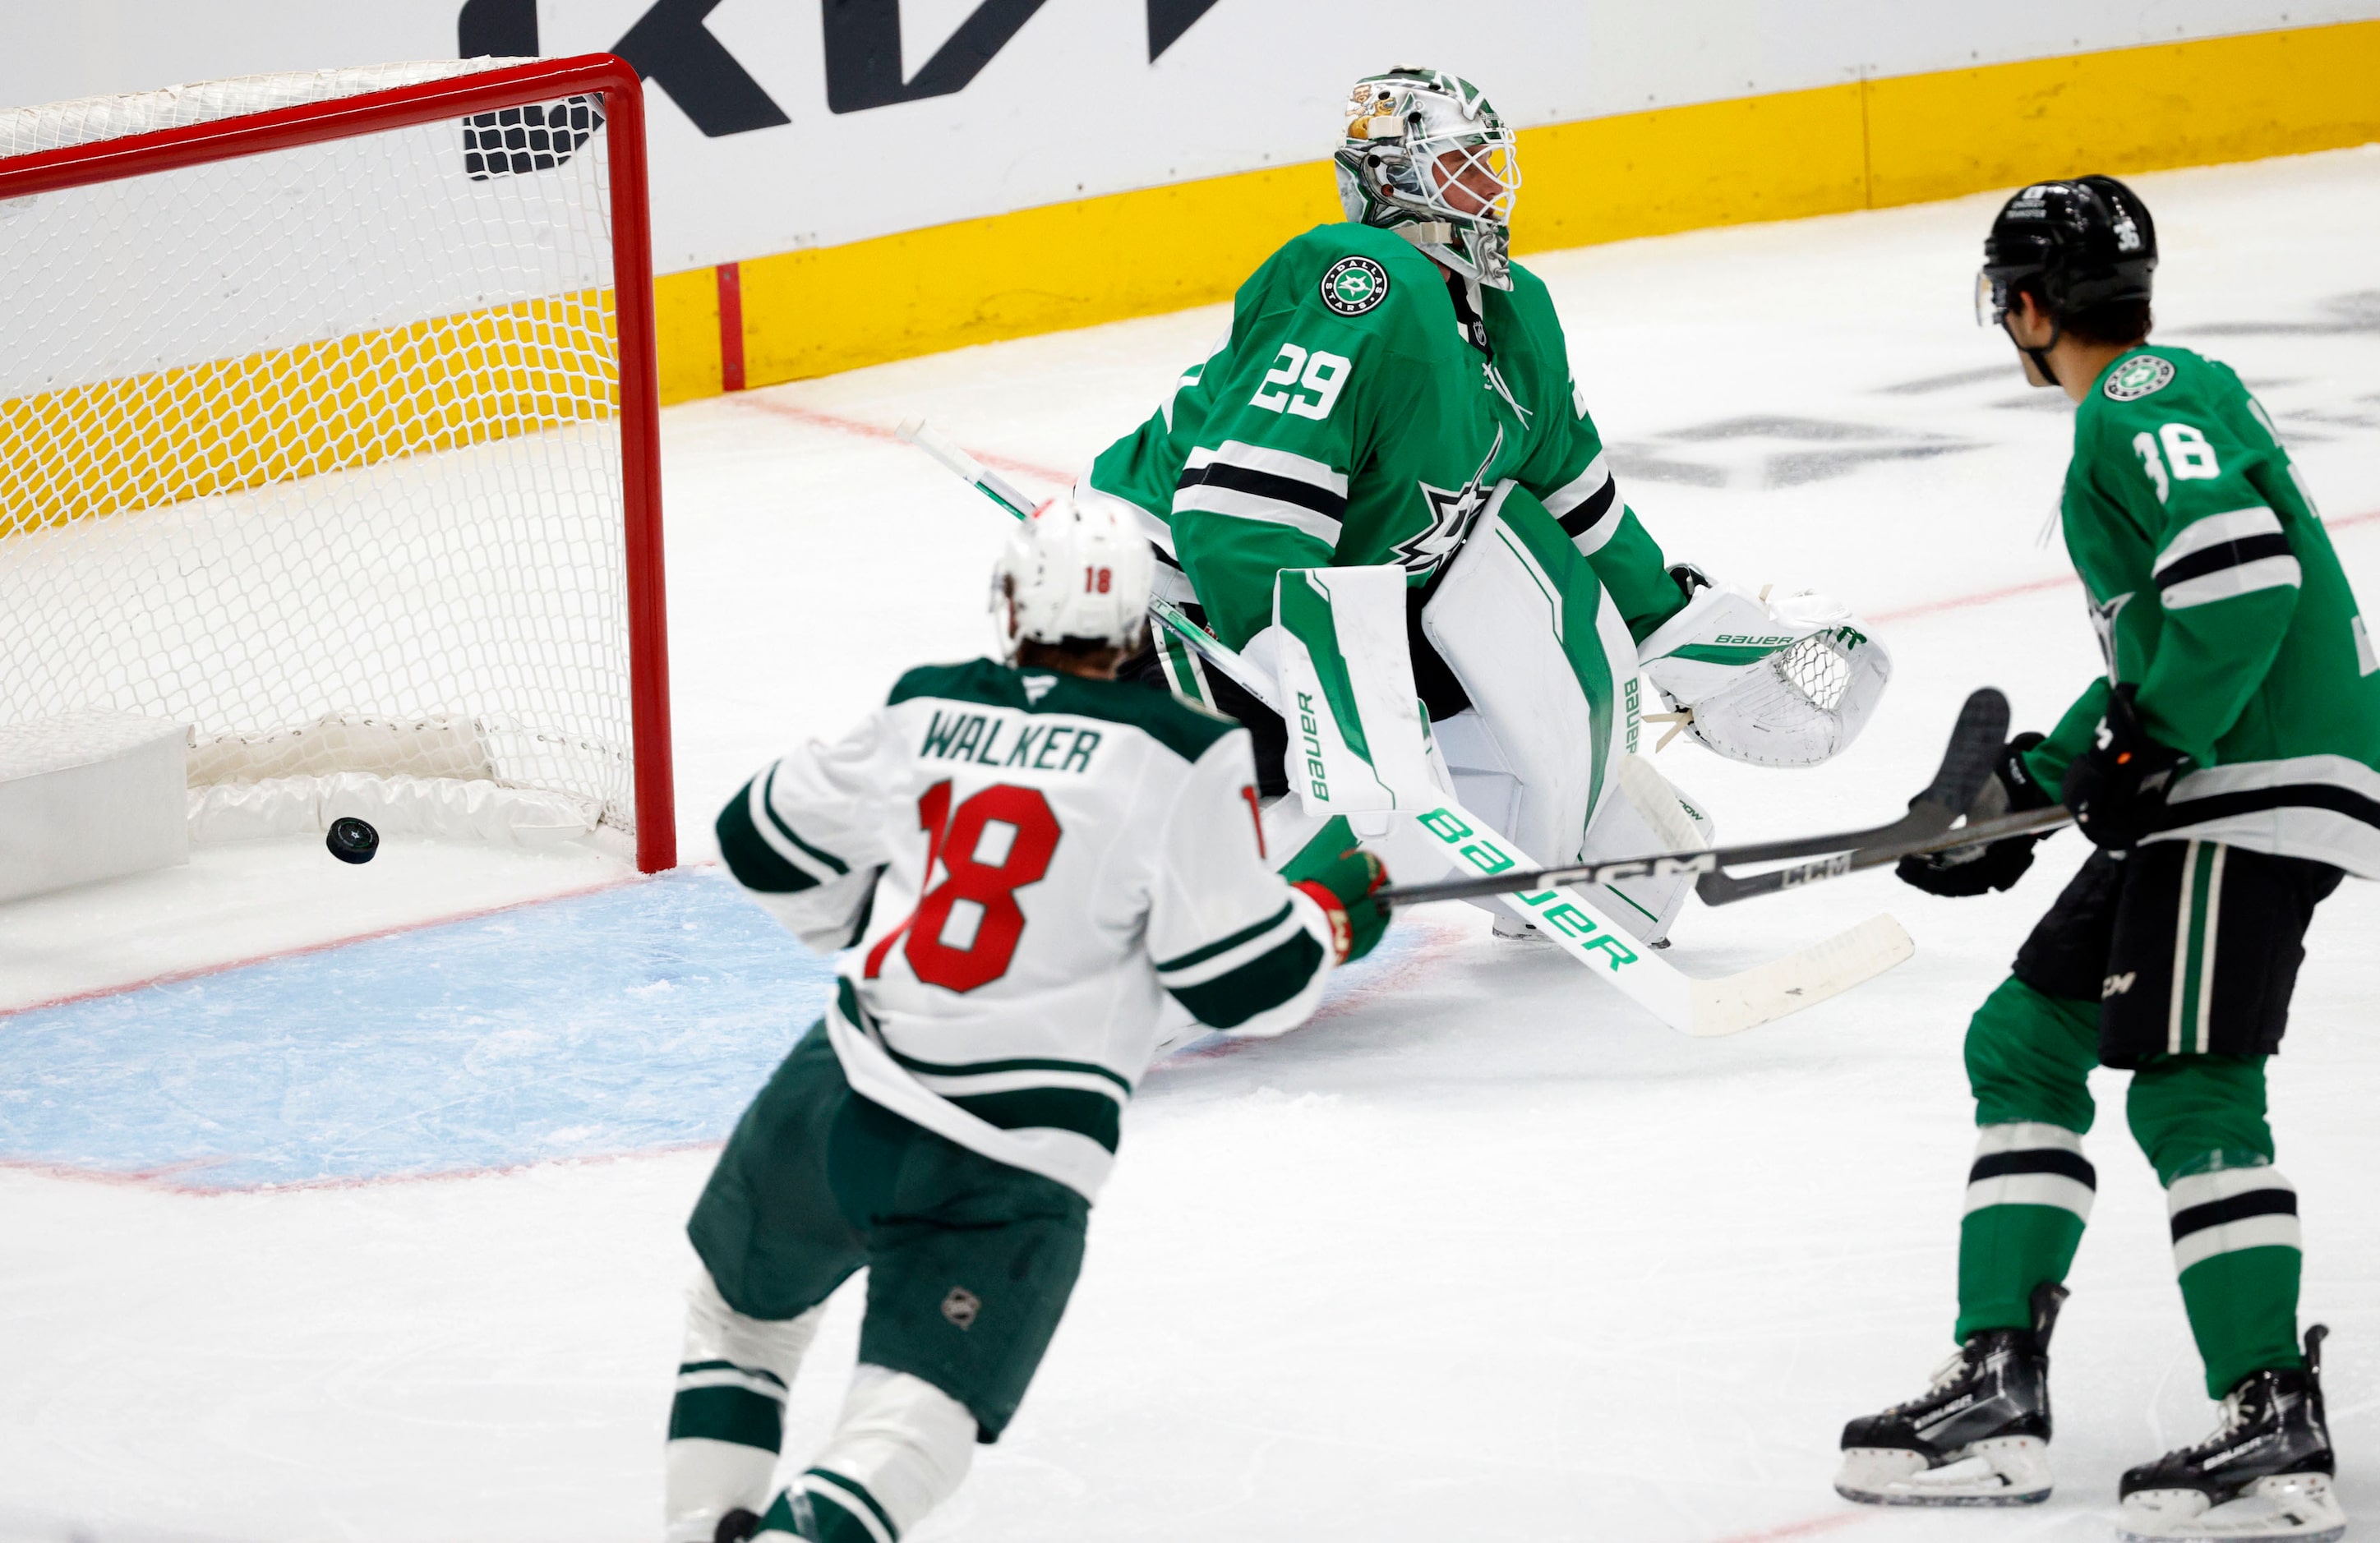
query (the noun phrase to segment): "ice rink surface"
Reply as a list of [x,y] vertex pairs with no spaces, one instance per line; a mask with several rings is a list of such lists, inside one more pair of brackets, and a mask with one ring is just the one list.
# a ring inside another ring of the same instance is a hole
[[[1202,1042],[1147,1079],[1068,1318],[1017,1422],[917,1540],[1579,1538],[1668,1543],[2106,1538],[2120,1468],[2204,1434],[2211,1418],[2171,1275],[2161,1194],[2121,1126],[2120,1079],[2103,1073],[2099,1200],[2056,1344],[2058,1496],[2026,1512],[1924,1513],[1855,1509],[1828,1488],[1840,1421],[1915,1391],[1949,1345],[1957,1214],[1973,1138],[1958,1047],[1965,1020],[2083,849],[2061,836],[2014,894],[1939,902],[1878,874],[1682,919],[1674,959],[1696,972],[1740,967],[1889,908],[1917,939],[1916,958],[1846,998],[1728,1040],[1679,1038],[1548,952],[1490,942],[1482,913],[1455,905],[1409,914],[1308,1027],[1275,1042]],[[601,863],[405,851],[335,875],[303,844],[203,858],[179,900],[104,886],[0,920],[7,972],[52,970],[0,1007],[297,949],[316,950],[0,1019],[0,1537],[388,1543],[631,1543],[658,1536],[660,1449],[690,1256],[678,1227],[739,1104],[816,1009],[820,970],[705,870],[634,883]],[[1677,745],[1658,763],[1740,839],[1884,819],[1925,778],[1963,692],[1993,683],[2044,727],[2099,666],[2078,592],[2047,523],[2065,461],[2069,405],[2023,386],[2005,342],[1973,326],[1966,298],[1995,198],[1540,255],[1625,495],[1670,553],[1737,582],[1829,589],[1860,608],[1896,653],[1893,688],[1861,744],[1822,770],[1763,774]],[[797,738],[840,731],[912,662],[978,652],[999,516],[889,432],[914,413],[1045,488],[1140,419],[1225,323],[1211,309],[906,362],[672,409],[663,419],[681,844],[705,857],[711,813],[756,766]],[[2159,221],[2158,337],[2232,362],[2279,421],[2365,595],[2380,585],[2380,148],[2139,178]],[[2281,1165],[2303,1197],[2307,1318],[2333,1325],[2328,1395],[2352,1537],[2380,1523],[2380,891],[2350,882],[2321,911],[2272,1095]],[[798,1462],[831,1425],[856,1335],[846,1291],[794,1393],[786,1450]],[[323,950],[326,940],[510,905],[514,909]],[[130,914],[155,936],[84,945]],[[232,916],[277,861],[290,877]]]

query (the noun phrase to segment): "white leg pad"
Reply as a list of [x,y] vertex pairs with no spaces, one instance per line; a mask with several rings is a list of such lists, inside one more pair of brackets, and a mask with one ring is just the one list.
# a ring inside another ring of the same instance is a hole
[[[1502,492],[1480,517],[1423,613],[1423,630],[1475,706],[1434,728],[1460,800],[1488,820],[1528,856],[1546,865],[1567,861],[1579,850],[1596,804],[1611,800],[1610,779],[1596,773],[1625,752],[1633,730],[1634,642],[1607,599],[1591,616],[1566,614],[1552,580],[1502,529]],[[1612,703],[1604,735],[1597,735],[1586,686],[1563,649],[1565,632],[1585,626],[1600,646]]]
[[[759,1320],[736,1312],[722,1300],[707,1270],[700,1269],[687,1289],[687,1318],[677,1390],[729,1386],[774,1402],[780,1406],[823,1317],[823,1305],[789,1321]],[[732,1510],[763,1511],[770,1498],[778,1452],[738,1442],[700,1438],[678,1438],[666,1443],[665,1513],[667,1543],[710,1543],[720,1519]]]
[[[832,1500],[872,1527],[875,1518],[862,1515],[868,1497],[892,1523],[894,1538],[905,1533],[958,1488],[969,1467],[976,1443],[977,1423],[972,1412],[948,1393],[912,1375],[864,1363],[857,1367],[836,1430],[800,1482],[805,1491]],[[857,1511],[843,1496],[855,1484],[867,1491]]]
[[[1644,757],[1631,754],[1618,757],[1613,765],[1612,790],[1598,810],[1581,850],[1582,861],[1600,861],[1714,845],[1718,828],[1702,805],[1669,782]],[[1601,887],[1616,898],[1608,909],[1614,921],[1642,942],[1663,941],[1693,889],[1694,875],[1676,874],[1623,881]]]

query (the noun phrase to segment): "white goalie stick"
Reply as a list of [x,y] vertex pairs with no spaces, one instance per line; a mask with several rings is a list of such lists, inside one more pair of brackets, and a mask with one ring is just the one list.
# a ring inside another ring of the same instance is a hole
[[[1542,935],[1678,1031],[1697,1037],[1725,1036],[1773,1020],[1850,990],[1912,955],[1913,944],[1894,918],[1883,914],[1794,954],[1723,978],[1693,978],[1621,931],[1589,896],[1568,883],[1517,889],[1511,879],[1482,891],[1536,928]],[[1415,841],[1435,844],[1439,859],[1489,880],[1513,875],[1523,881],[1539,872],[1517,848],[1434,786],[1393,794],[1395,811],[1413,820]],[[1150,614],[1213,667],[1291,723],[1297,721],[1283,710],[1281,686],[1162,599],[1152,599]],[[902,423],[898,436],[928,453],[1016,518],[1027,518],[1036,503],[919,419]],[[1770,853],[1774,858],[1803,855],[1812,847]]]
[[[1527,873],[1393,888],[1384,893],[1394,905],[1482,896],[1505,889],[1565,883],[1596,884],[1639,877],[1697,873],[1697,894],[1714,905],[1851,871],[1852,857],[1876,853],[1860,868],[1908,855],[1976,843],[1975,832],[1940,841],[1980,793],[2005,742],[2010,711],[2003,694],[1988,686],[1973,693],[1961,709],[1937,773],[1927,787],[1910,800],[1907,813],[1894,821],[1864,830],[1566,866]],[[1815,857],[1827,861],[1739,880],[1724,871],[1729,867]]]

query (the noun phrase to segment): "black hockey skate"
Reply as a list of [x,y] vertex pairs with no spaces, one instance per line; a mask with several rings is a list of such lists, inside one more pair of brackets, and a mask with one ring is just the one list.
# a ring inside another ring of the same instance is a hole
[[1847,1424],[1842,1438],[1843,1461],[1834,1484],[1838,1493],[1857,1502],[1884,1505],[1996,1506],[2039,1503],[2050,1494],[2052,1482],[2046,1453],[2052,1427],[2047,1385],[2047,1343],[2059,1307],[2068,1294],[2062,1286],[2045,1282],[2032,1294],[2032,1329],[1979,1330],[1939,1370],[1926,1394]]
[[2127,1543],[2166,1543],[2177,1539],[2224,1539],[2235,1543],[2330,1543],[2342,1536],[2346,1519],[2331,1487],[2335,1468],[2319,1379],[2319,1351],[2327,1329],[2318,1324],[2306,1331],[2304,1369],[2267,1369],[2250,1374],[2227,1394],[2217,1429],[2206,1440],[2130,1470],[2121,1477],[2119,1531]]

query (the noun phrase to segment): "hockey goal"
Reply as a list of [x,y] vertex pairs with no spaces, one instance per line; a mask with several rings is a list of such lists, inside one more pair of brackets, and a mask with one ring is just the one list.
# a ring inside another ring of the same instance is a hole
[[620,59],[445,61],[237,79],[0,112],[0,726],[50,735],[131,714],[186,729],[193,839],[306,830],[348,811],[411,829],[529,841],[606,832],[628,840],[648,872],[674,864],[649,242],[640,83]]

